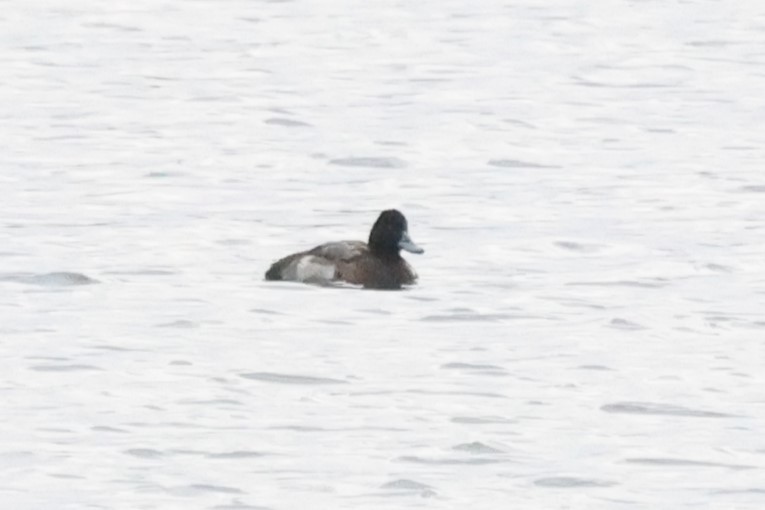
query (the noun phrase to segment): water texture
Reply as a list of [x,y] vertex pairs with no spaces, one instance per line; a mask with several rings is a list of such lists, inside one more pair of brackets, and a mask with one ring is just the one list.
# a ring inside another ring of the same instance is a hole
[[[409,508],[680,509],[717,508],[758,510],[765,507],[765,194],[765,8],[760,1],[471,2],[175,0],[118,2],[9,0],[0,13],[0,190],[0,498],[5,509],[404,509]],[[425,255],[406,255],[420,275],[420,285],[401,292],[379,292],[262,281],[267,265],[285,254],[336,239],[364,239],[380,209],[400,207]]]

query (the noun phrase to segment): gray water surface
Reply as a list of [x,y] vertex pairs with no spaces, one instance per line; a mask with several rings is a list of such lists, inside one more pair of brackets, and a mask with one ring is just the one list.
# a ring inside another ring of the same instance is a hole
[[[414,508],[675,509],[765,507],[765,376],[763,371],[765,332],[765,8],[760,1],[433,2],[223,1],[11,1],[0,14],[0,190],[0,498],[5,509],[391,509]],[[401,208],[424,255],[405,255],[420,274],[420,285],[401,292],[377,292],[262,281],[269,263],[284,255],[335,239],[364,239],[380,209]]]

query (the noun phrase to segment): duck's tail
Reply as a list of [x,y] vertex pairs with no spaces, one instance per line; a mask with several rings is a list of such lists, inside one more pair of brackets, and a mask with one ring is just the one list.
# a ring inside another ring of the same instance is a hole
[[274,263],[265,273],[265,280],[275,281],[282,280],[281,268],[278,263]]

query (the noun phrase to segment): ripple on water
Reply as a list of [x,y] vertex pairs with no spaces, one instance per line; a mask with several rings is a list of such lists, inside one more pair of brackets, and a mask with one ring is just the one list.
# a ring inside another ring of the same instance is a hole
[[444,314],[428,315],[421,318],[420,320],[426,322],[496,322],[509,319],[528,318],[533,318],[535,317],[507,314],[484,314],[473,312],[453,312],[455,313]]
[[199,324],[193,321],[183,319],[179,320],[157,324],[157,327],[164,328],[170,328],[189,329],[198,328]]
[[266,454],[260,452],[252,451],[234,451],[230,452],[212,453],[205,455],[211,459],[240,459],[259,458],[265,456]]
[[51,473],[49,476],[53,477],[51,478],[65,479],[84,480],[85,476],[78,475],[66,473]]
[[448,363],[441,366],[442,369],[449,369],[472,370],[487,370],[504,371],[504,368],[496,365],[484,364],[474,364],[458,362],[454,362],[452,363]]
[[555,168],[559,168],[558,166],[541,164],[539,163],[510,159],[493,159],[488,161],[488,165],[497,167],[508,168],[546,168],[550,169]]
[[734,268],[730,266],[716,263],[705,263],[702,267],[715,272],[730,273],[734,272]]
[[456,458],[452,457],[446,458],[429,458],[418,456],[400,456],[397,460],[404,462],[428,465],[476,465],[493,464],[503,462],[503,459],[493,458],[481,458],[477,457],[463,458]]
[[120,433],[128,433],[128,431],[127,430],[114,427],[106,426],[94,426],[90,429],[95,432]]
[[211,508],[214,510],[271,510],[270,507],[251,505],[240,503],[235,501],[234,503],[214,506]]
[[412,480],[406,479],[398,479],[386,483],[381,486],[381,488],[386,489],[420,490],[430,489],[433,488],[425,484]]
[[601,406],[601,410],[609,413],[624,414],[647,415],[658,415],[688,417],[717,418],[721,418],[734,417],[735,415],[710,411],[692,409],[676,405],[645,402],[618,402]]
[[472,442],[470,443],[466,443],[455,445],[452,449],[456,451],[461,451],[470,453],[475,454],[499,454],[503,453],[503,451],[480,442]]
[[344,380],[329,378],[295,375],[266,372],[254,372],[250,373],[240,374],[241,377],[248,379],[265,382],[294,385],[320,385],[343,384],[349,383]]
[[235,488],[226,486],[222,486],[209,484],[192,484],[187,487],[194,491],[209,492],[213,493],[234,494],[245,494],[242,490]]
[[286,118],[270,118],[265,120],[265,124],[272,125],[287,127],[312,127],[311,124],[304,122],[290,119]]
[[240,406],[244,404],[239,401],[234,399],[224,398],[217,398],[213,399],[189,400],[179,401],[180,404],[190,405],[211,406]]
[[641,281],[631,280],[603,281],[593,281],[571,282],[565,284],[568,286],[591,286],[614,287],[624,287],[647,288],[659,288],[666,287],[669,283],[668,281],[658,279],[654,280]]
[[406,163],[401,159],[393,157],[349,157],[349,158],[330,159],[329,164],[333,165],[355,167],[380,168],[396,169],[405,167]]
[[117,270],[105,271],[104,274],[116,275],[120,276],[166,276],[173,275],[177,274],[177,271],[165,269],[145,268],[143,269]]
[[460,416],[451,418],[452,423],[471,424],[501,424],[514,423],[515,421],[510,419],[498,416]]
[[267,315],[283,315],[285,314],[279,311],[261,308],[252,308],[254,309],[250,309],[250,312]]
[[146,448],[135,448],[126,450],[125,453],[132,456],[147,459],[154,459],[162,457],[166,454],[158,450]]
[[92,365],[78,364],[63,364],[61,365],[37,365],[29,367],[31,370],[47,372],[65,372],[88,371],[99,371],[103,369]]
[[470,391],[444,391],[432,390],[408,389],[404,393],[424,395],[433,395],[456,396],[460,395],[465,396],[483,397],[495,399],[504,399],[508,398],[507,396],[499,393],[492,392]]
[[721,463],[706,461],[698,461],[686,459],[668,458],[628,458],[624,461],[628,463],[659,466],[678,467],[706,467],[723,468],[735,470],[739,470],[754,469],[756,466]]
[[741,188],[738,189],[743,192],[758,193],[765,193],[765,185],[747,185],[739,187]]
[[630,331],[635,331],[647,329],[645,327],[637,323],[621,318],[615,318],[610,321],[609,326],[613,328],[618,329]]
[[573,477],[548,477],[535,480],[534,484],[541,487],[558,488],[580,488],[591,487],[595,488],[600,487],[610,487],[616,485],[616,483],[610,481],[594,479]]
[[719,494],[748,494],[765,495],[765,488],[749,488],[747,489],[743,489],[719,490],[713,492]]
[[94,284],[100,282],[81,273],[65,272],[50,272],[52,273],[37,274],[15,273],[0,275],[0,281],[5,281],[44,286],[73,286]]
[[404,495],[416,495],[422,497],[434,497],[438,495],[433,488],[426,484],[408,479],[398,479],[386,483],[381,486],[382,489]]
[[557,247],[571,251],[585,253],[593,253],[599,251],[602,247],[601,245],[593,244],[581,243],[570,241],[558,241],[554,243]]
[[581,365],[575,368],[577,368],[583,370],[604,371],[612,371],[613,369],[607,366],[603,365],[592,364],[588,364],[586,365]]

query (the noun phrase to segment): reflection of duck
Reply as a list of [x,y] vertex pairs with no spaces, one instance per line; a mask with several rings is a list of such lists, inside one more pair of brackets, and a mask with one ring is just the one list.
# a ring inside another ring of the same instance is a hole
[[357,241],[345,241],[326,243],[310,250],[289,255],[274,263],[265,274],[266,280],[281,280],[323,284],[338,281],[362,285],[366,288],[379,289],[400,289],[402,285],[407,285],[415,283],[417,276],[413,269],[399,254],[401,249],[418,254],[425,252],[412,241],[408,234],[407,221],[403,214],[396,210],[392,209],[382,212],[371,229],[368,243]]

